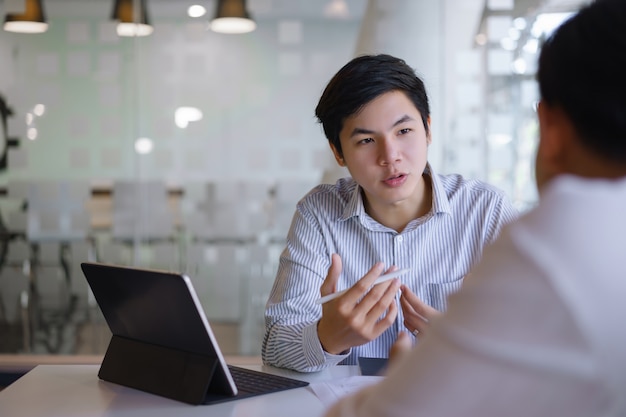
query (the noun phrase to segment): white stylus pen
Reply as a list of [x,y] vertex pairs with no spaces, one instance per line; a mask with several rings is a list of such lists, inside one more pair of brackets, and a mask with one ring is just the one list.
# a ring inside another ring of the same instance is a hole
[[[373,282],[372,286],[386,281],[394,278],[405,273],[409,272],[409,269],[400,269],[380,276]],[[316,304],[322,304],[334,299],[344,294],[349,289],[344,289],[346,290],[339,291],[322,297],[316,300]]]

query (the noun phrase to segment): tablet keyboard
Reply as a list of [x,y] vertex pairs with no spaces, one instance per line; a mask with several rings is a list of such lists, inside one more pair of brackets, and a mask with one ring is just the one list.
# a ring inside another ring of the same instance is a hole
[[307,386],[308,382],[298,380],[282,376],[267,373],[248,369],[229,365],[228,368],[234,380],[240,395],[258,394],[275,392]]

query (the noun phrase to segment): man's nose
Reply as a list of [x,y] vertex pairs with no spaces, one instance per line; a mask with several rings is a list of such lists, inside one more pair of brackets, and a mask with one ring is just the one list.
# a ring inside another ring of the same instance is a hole
[[379,150],[379,162],[382,166],[391,164],[399,160],[400,154],[399,150],[398,145],[393,139],[384,139],[380,145]]

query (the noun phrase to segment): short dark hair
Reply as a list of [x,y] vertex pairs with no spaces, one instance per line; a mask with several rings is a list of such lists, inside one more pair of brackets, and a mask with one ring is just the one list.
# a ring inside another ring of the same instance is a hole
[[428,119],[430,115],[429,101],[423,81],[418,77],[413,69],[403,60],[387,54],[365,55],[354,58],[340,69],[329,82],[322,95],[315,110],[315,114],[328,140],[342,156],[342,150],[339,137],[345,119],[357,113],[368,103],[382,94],[393,91],[402,91],[413,103],[421,115],[427,133],[429,132],[428,125]]
[[561,108],[572,122],[582,142],[588,149],[609,160],[623,164],[626,162],[626,0],[597,0],[583,8],[576,14],[560,26],[545,42],[540,53],[537,77],[542,100],[547,104]]

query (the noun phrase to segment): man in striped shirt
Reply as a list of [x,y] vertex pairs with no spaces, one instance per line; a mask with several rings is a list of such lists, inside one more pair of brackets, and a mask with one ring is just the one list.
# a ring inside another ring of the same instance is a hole
[[[537,207],[503,229],[497,241],[487,249],[462,289],[450,297],[447,311],[434,321],[416,348],[396,359],[380,382],[339,400],[328,412],[325,417],[553,417],[626,417],[626,333],[623,326],[626,315],[626,264],[624,260],[626,244],[626,96],[626,0],[597,0],[588,2],[543,41],[536,73],[541,98],[537,107],[539,142],[536,153],[535,176],[540,198]],[[404,332],[394,347],[394,358],[401,347],[411,349],[411,338]]]
[[[472,266],[481,256],[484,247],[495,239],[503,225],[516,217],[517,213],[503,192],[487,184],[455,175],[440,176],[426,160],[431,139],[429,102],[423,82],[403,60],[387,55],[369,55],[355,58],[343,67],[329,82],[318,103],[316,113],[338,164],[347,168],[352,177],[315,187],[297,205],[265,314],[266,330],[262,348],[263,363],[305,372],[317,371],[338,364],[356,364],[359,357],[386,357],[399,332],[407,328],[415,335],[427,324],[428,318],[445,309],[447,296],[458,289]],[[392,280],[371,286],[379,275],[397,268],[408,268],[410,272]],[[317,298],[345,289],[350,289],[338,298],[320,305]]]

